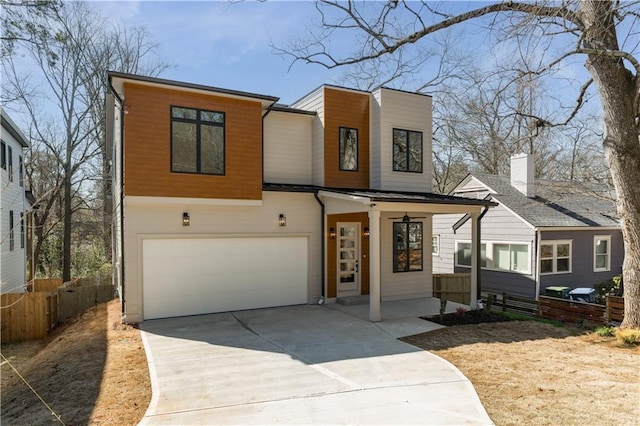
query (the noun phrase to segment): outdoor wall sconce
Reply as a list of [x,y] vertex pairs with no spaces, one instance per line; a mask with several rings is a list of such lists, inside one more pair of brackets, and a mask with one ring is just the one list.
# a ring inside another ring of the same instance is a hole
[[363,234],[364,238],[368,239],[370,236],[370,231],[368,227],[364,227],[364,229]]
[[278,222],[279,226],[283,227],[286,226],[286,218],[284,214],[280,212]]
[[183,226],[190,226],[190,217],[188,212],[183,212],[183,216],[182,223]]
[[336,237],[336,231],[334,227],[330,227],[329,230],[329,238],[331,239],[335,239]]

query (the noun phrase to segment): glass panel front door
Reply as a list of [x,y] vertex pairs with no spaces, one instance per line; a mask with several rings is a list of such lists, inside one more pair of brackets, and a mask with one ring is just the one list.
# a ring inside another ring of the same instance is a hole
[[360,223],[337,223],[337,289],[338,295],[355,294],[360,294],[359,252],[360,230]]

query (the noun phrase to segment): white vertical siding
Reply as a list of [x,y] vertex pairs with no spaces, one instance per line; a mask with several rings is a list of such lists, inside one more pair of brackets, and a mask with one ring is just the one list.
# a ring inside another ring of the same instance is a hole
[[[7,146],[7,169],[0,169],[1,177],[1,194],[0,209],[1,231],[0,237],[1,243],[1,253],[0,274],[1,280],[0,289],[1,293],[11,293],[24,292],[26,288],[26,249],[21,247],[20,216],[21,212],[26,215],[27,205],[25,201],[25,188],[19,185],[20,180],[19,167],[19,156],[24,157],[22,147],[3,126],[1,137]],[[10,250],[9,227],[10,221],[9,216],[13,211],[13,220],[14,250]],[[13,170],[13,181],[9,181],[9,157],[8,147],[11,147]],[[26,246],[26,235],[25,237],[25,248]]]
[[304,110],[317,112],[317,116],[313,119],[311,133],[312,131],[312,174],[313,184],[321,186],[324,185],[324,105],[323,100],[324,90],[324,86],[322,86],[295,103],[292,107]]
[[[430,97],[417,94],[382,88],[378,90],[375,96],[380,99],[380,137],[379,135],[381,189],[388,190],[430,192],[432,188],[432,101]],[[410,173],[393,171],[393,157],[392,134],[393,128],[423,132],[423,173]]]
[[266,117],[264,124],[264,182],[273,183],[312,184],[312,123],[315,117],[307,115],[274,111]]
[[431,216],[427,214],[421,213],[412,214],[408,212],[409,216],[428,216],[424,219],[415,219],[416,221],[420,220],[423,224],[423,271],[393,273],[393,221],[401,221],[401,219],[390,219],[393,217],[403,216],[396,213],[381,213],[381,234],[382,238],[381,247],[381,279],[382,283],[381,294],[383,300],[389,300],[416,297],[431,297],[433,293],[431,252],[431,237],[432,233]]
[[[309,261],[308,298],[309,304],[317,301],[322,289],[321,276],[321,244],[320,240],[321,220],[321,210],[313,195],[306,193],[293,193],[263,192],[262,206],[189,205],[173,202],[159,201],[154,205],[136,205],[126,201],[125,242],[125,289],[127,322],[140,322],[143,317],[142,261],[142,242],[145,237],[197,237],[208,238],[216,236],[232,237],[237,236],[305,236],[309,238]],[[185,211],[190,213],[191,224],[188,228],[182,226],[182,215]],[[285,214],[287,221],[286,227],[277,226],[279,213]]]
[[372,99],[370,103],[370,184],[372,189],[382,189],[381,178],[381,122],[382,118],[381,99],[382,90],[378,90],[372,94]]

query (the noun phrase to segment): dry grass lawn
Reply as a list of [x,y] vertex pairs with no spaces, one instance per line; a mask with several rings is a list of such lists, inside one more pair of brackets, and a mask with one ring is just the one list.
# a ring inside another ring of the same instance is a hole
[[405,338],[407,342],[439,355],[457,366],[472,382],[491,419],[498,425],[640,425],[640,347],[620,344],[613,338],[603,338],[572,327],[559,327],[532,321],[513,321],[451,327]]
[[[151,398],[151,390],[146,357],[141,341],[139,329],[120,324],[120,302],[115,300],[87,311],[73,323],[58,330],[45,341],[28,342],[16,344],[2,345],[2,353],[28,381],[66,425],[135,425],[142,418]],[[7,365],[3,361],[1,390],[2,400],[1,414],[2,424],[20,425],[59,424],[50,412]]]

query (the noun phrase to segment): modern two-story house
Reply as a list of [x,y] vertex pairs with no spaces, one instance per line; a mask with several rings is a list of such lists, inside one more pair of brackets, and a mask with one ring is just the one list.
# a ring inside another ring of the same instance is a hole
[[21,293],[26,291],[28,285],[27,264],[30,259],[28,245],[28,221],[33,199],[25,184],[24,165],[25,151],[29,146],[29,140],[4,110],[0,108],[1,128],[0,138],[1,145],[0,149],[1,163],[0,173],[1,177],[1,203],[0,232],[1,250],[0,287],[1,293]]
[[[612,189],[602,185],[534,179],[534,157],[528,153],[511,157],[511,177],[505,177],[479,173],[469,174],[451,193],[456,195],[491,200],[497,203],[482,219],[481,266],[482,291],[537,299],[538,295],[545,295],[547,287],[589,288],[622,272],[624,253],[623,240]],[[471,266],[471,226],[466,215],[441,215],[434,218],[434,270],[439,273],[468,272]]]
[[432,258],[430,253],[433,215],[447,213],[468,214],[475,231],[471,239],[479,243],[478,218],[493,203],[486,200],[431,194],[431,97],[384,88],[369,92],[324,85],[289,106],[280,105],[276,97],[174,81],[110,72],[108,106],[109,141],[113,143],[112,165],[114,204],[114,279],[122,299],[124,319],[130,323],[156,318],[299,304],[333,302],[342,297],[369,295],[370,320],[381,320],[381,300],[432,296]]

